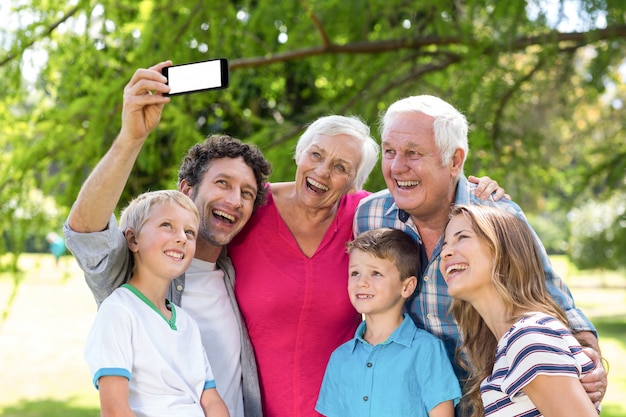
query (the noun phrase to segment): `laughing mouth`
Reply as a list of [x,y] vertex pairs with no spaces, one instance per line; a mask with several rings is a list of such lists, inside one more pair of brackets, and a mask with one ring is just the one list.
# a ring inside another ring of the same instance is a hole
[[178,259],[183,259],[184,257],[183,253],[172,251],[166,251],[165,254],[170,257]]
[[456,265],[452,265],[446,268],[446,276],[448,276],[453,273],[455,272],[459,272],[467,269],[468,267],[467,265],[455,264]]
[[373,295],[363,294],[356,294],[356,298],[359,299],[369,299],[373,298]]
[[320,183],[310,178],[306,178],[307,185],[310,190],[317,192],[324,192],[328,191],[329,188],[323,184]]
[[213,210],[213,212],[212,212],[214,216],[218,217],[231,224],[235,222],[235,217],[231,215],[220,210]]
[[400,180],[396,181],[396,183],[399,188],[409,188],[414,187],[420,185],[421,182],[419,181],[414,180],[412,181],[399,181]]

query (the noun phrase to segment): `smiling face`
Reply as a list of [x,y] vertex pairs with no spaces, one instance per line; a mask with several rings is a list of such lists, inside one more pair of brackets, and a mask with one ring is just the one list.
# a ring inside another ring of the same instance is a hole
[[255,199],[257,194],[257,186],[253,171],[245,162],[241,156],[237,158],[222,158],[211,161],[208,169],[205,173],[201,182],[195,189],[187,185],[185,181],[181,182],[181,190],[191,197],[198,209],[200,215],[199,240],[213,247],[221,247],[229,243],[236,234],[243,228],[250,218],[253,212]]
[[179,276],[185,272],[194,257],[198,227],[198,220],[195,214],[175,203],[169,202],[163,202],[152,207],[148,218],[136,234],[131,228],[126,231],[126,237],[131,251],[134,255],[136,270],[133,274],[160,277],[170,280]]
[[334,206],[340,199],[344,195],[352,189],[358,166],[361,160],[361,145],[358,140],[348,135],[342,135],[328,136],[319,134],[313,139],[308,147],[301,153],[296,161],[297,167],[295,180],[297,197],[304,205],[313,208],[326,208]]
[[422,113],[406,113],[395,115],[392,119],[386,122],[382,135],[382,160],[381,165],[386,184],[392,195],[397,206],[415,217],[426,217],[443,213],[448,214],[441,209],[453,202],[456,189],[457,176],[462,168],[463,151],[458,148],[449,164],[442,164],[441,155],[434,138],[433,118]]
[[446,228],[441,255],[440,270],[448,286],[448,295],[473,303],[479,299],[486,300],[496,292],[492,280],[494,264],[494,256],[491,250],[484,240],[478,237],[470,220],[466,215],[458,214],[453,217]]
[[353,249],[350,253],[348,290],[351,303],[358,312],[367,316],[388,314],[389,313],[397,315],[401,314],[404,303],[412,294],[415,289],[416,277],[411,277],[401,280],[400,273],[398,269],[392,261],[380,258],[359,249]]

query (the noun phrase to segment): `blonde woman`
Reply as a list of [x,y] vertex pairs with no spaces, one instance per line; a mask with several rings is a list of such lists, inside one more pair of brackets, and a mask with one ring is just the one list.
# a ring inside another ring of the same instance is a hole
[[462,360],[469,373],[464,401],[466,408],[464,415],[479,416],[511,416],[526,415],[595,417],[598,413],[579,380],[595,366],[567,326],[566,315],[547,292],[541,260],[529,228],[521,219],[501,209],[483,206],[459,206],[454,208],[445,232],[440,268],[447,284],[449,295],[454,298],[451,308],[463,336],[462,351],[465,356]]

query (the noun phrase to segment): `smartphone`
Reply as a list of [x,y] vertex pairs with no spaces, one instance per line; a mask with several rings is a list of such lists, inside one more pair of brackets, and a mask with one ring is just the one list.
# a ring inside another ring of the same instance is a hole
[[170,92],[163,95],[168,96],[172,96],[216,89],[222,89],[228,87],[229,83],[229,68],[227,59],[220,58],[199,62],[178,65],[166,67],[162,69],[162,73],[167,79],[167,83],[170,87]]

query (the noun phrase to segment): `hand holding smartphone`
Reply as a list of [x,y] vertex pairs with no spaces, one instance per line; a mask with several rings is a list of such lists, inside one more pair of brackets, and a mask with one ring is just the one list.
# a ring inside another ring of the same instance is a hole
[[170,87],[170,92],[163,96],[171,96],[225,88],[229,86],[229,68],[227,59],[213,59],[210,60],[166,67],[162,69],[162,74],[168,79],[167,83]]

